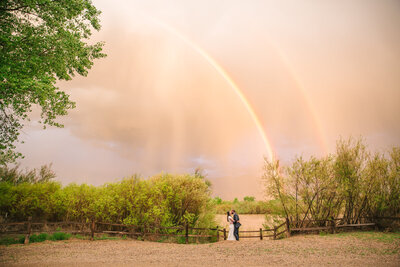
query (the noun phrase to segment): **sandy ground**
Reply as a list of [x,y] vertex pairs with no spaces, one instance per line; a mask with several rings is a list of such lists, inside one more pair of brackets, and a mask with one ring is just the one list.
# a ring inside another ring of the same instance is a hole
[[342,237],[309,235],[307,236],[296,236],[280,240],[264,240],[222,241],[210,244],[176,244],[129,240],[110,240],[96,241],[74,240],[53,242],[35,243],[26,246],[22,245],[0,246],[0,266],[7,266],[128,266],[214,266],[232,263],[236,266],[319,266],[323,265],[344,266],[400,266],[400,242],[387,243],[376,240],[365,240],[353,237]]

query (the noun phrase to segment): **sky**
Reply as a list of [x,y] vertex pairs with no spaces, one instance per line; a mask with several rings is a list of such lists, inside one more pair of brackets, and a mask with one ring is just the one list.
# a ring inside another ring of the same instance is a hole
[[363,137],[370,150],[383,152],[394,146],[400,146],[400,2],[387,0],[316,1],[312,0],[280,1],[182,1],[123,1],[93,0],[93,4],[102,11],[101,19],[102,29],[94,34],[90,42],[104,41],[107,58],[97,60],[86,78],[77,76],[71,81],[61,81],[56,85],[70,94],[77,107],[60,120],[66,127],[42,129],[34,114],[20,137],[25,143],[17,147],[26,156],[21,162],[22,168],[36,168],[49,163],[62,183],[87,183],[97,185],[117,181],[136,173],[145,178],[162,172],[175,173],[193,173],[196,168],[201,167],[213,185],[213,195],[229,199],[254,196],[258,199],[265,199],[261,177],[264,157],[274,157],[288,164],[297,156],[323,156],[334,152],[336,141],[341,137]]

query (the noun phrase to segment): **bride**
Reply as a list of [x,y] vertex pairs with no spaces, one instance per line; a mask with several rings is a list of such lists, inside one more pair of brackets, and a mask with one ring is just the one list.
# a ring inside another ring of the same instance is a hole
[[234,234],[234,220],[230,211],[228,211],[227,214],[227,220],[229,223],[229,232],[227,240],[234,240],[234,241],[236,240]]

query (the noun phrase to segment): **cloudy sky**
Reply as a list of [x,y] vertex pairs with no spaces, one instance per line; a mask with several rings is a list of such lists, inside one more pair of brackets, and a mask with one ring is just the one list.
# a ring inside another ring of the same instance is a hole
[[[192,173],[196,167],[202,167],[213,184],[213,194],[229,199],[251,195],[263,198],[261,180],[263,156],[270,156],[252,114],[243,101],[247,101],[261,125],[275,156],[288,163],[297,155],[324,155],[333,151],[338,137],[363,136],[371,150],[383,151],[400,143],[400,1],[317,1],[307,0],[285,1],[154,1],[123,1],[93,0],[94,5],[102,11],[102,30],[93,36],[92,41],[105,41],[105,51],[109,57],[97,61],[87,77],[76,77],[71,81],[58,83],[59,87],[68,92],[78,105],[67,117],[59,119],[66,125],[63,129],[49,128],[43,131],[34,119],[24,130],[22,138],[26,143],[18,147],[26,156],[20,165],[30,168],[52,163],[58,180],[65,184],[73,182],[99,185],[138,173],[145,177],[162,172],[181,173]],[[233,82],[247,100],[241,99],[228,79]]]

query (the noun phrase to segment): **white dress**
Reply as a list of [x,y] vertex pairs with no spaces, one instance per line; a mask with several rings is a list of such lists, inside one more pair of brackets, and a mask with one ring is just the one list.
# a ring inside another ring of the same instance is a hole
[[236,239],[234,235],[234,226],[233,222],[234,222],[233,218],[230,216],[228,217],[229,223],[229,232],[227,240],[233,240],[235,241]]

